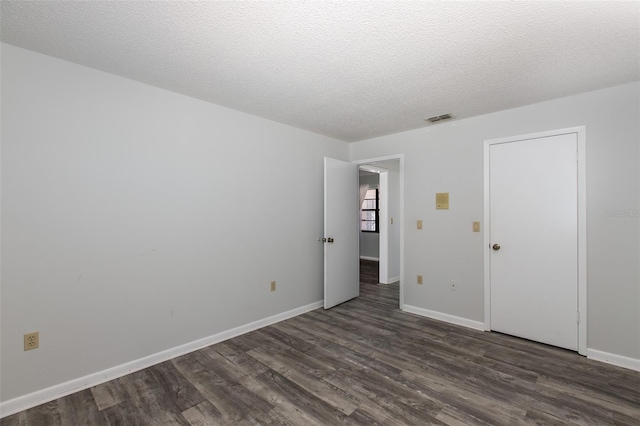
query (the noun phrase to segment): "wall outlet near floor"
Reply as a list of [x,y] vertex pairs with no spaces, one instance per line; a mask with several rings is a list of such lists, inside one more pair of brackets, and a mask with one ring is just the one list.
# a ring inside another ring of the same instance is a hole
[[35,331],[37,332],[27,333],[29,334],[24,334],[24,351],[26,351],[36,349],[39,347],[39,332]]
[[271,281],[270,284],[270,291],[272,292],[276,291],[276,281]]
[[421,275],[417,275],[417,284],[422,285],[423,283],[423,276]]
[[417,220],[417,228],[418,230],[422,230],[423,228],[423,221],[421,220]]
[[457,285],[456,281],[452,280],[450,282],[450,290],[452,291],[456,291],[457,289]]

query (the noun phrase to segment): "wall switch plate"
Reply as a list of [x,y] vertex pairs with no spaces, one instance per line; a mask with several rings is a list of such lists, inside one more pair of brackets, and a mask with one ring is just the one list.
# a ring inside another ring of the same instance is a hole
[[423,228],[423,221],[421,220],[417,220],[417,228],[418,230],[422,230]]
[[451,280],[450,283],[450,290],[452,291],[456,291],[457,289],[457,283],[455,281]]
[[423,283],[423,276],[421,275],[417,275],[417,284],[422,285]]
[[480,232],[480,223],[479,221],[475,221],[473,222],[473,226],[472,228],[473,232]]
[[38,333],[37,331],[32,333],[24,334],[24,351],[26,351],[36,349],[39,347],[39,331]]
[[271,281],[270,286],[270,291],[272,292],[276,291],[276,281]]

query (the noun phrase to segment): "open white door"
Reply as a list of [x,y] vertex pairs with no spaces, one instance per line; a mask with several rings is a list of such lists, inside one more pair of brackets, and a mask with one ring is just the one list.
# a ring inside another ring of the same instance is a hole
[[359,295],[359,205],[358,166],[354,164],[325,157],[324,164],[324,308],[327,309],[356,297]]

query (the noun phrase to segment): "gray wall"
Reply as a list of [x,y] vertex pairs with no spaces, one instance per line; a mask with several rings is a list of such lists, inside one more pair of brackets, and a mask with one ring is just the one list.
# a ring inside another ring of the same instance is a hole
[[[2,148],[1,168],[2,202],[1,396],[4,401],[131,361],[279,313],[323,300],[323,247],[317,240],[322,234],[323,155],[346,160],[349,146],[345,143],[94,70],[3,44],[2,51]],[[40,349],[23,353],[22,334],[39,329]],[[270,293],[269,280],[277,280],[278,291]]]
[[[587,162],[588,292],[588,348],[640,360],[640,219],[636,216],[611,217],[605,214],[607,210],[639,209],[640,192],[639,159],[640,155],[640,85],[638,82],[463,120],[459,120],[351,144],[351,159],[356,160],[405,153],[405,282],[405,304],[483,322],[483,246],[482,233],[471,233],[471,221],[483,219],[483,140],[563,128],[586,125]],[[436,211],[434,207],[435,192],[450,192],[450,211]],[[452,279],[458,282],[458,292],[449,291],[448,284]],[[425,285],[415,285],[416,274],[424,274]],[[424,219],[424,230],[417,231],[415,225],[417,219]]]

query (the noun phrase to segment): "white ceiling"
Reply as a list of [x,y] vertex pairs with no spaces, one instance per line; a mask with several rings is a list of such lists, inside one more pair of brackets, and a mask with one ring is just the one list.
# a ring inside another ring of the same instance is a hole
[[314,2],[281,2],[89,1],[79,2],[55,1],[35,2],[2,0],[1,41],[249,113],[347,141],[355,141],[425,126],[424,118],[449,112],[459,119],[640,79],[640,2]]

